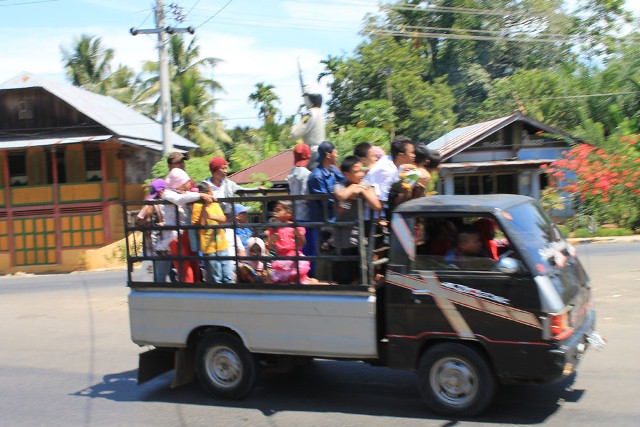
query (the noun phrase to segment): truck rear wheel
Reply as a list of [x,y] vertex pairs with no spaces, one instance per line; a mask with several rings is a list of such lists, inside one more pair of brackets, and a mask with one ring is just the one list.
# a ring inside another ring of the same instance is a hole
[[484,357],[469,347],[455,343],[443,343],[435,346],[428,350],[421,358],[418,371],[420,392],[425,403],[435,412],[442,415],[472,416],[482,412],[492,400],[495,392],[496,382],[491,369]]
[[198,345],[196,355],[196,373],[203,387],[210,393],[217,397],[233,399],[240,399],[246,396],[253,388],[256,381],[258,366],[254,357],[237,337],[226,333],[215,332],[207,334]]

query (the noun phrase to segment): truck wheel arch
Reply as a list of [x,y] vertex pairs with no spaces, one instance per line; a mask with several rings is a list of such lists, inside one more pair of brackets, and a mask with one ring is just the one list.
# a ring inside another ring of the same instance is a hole
[[460,342],[446,340],[428,348],[421,356],[418,371],[418,378],[420,394],[429,408],[440,415],[451,416],[474,416],[483,411],[493,400],[497,384],[495,373],[487,358],[473,347]]

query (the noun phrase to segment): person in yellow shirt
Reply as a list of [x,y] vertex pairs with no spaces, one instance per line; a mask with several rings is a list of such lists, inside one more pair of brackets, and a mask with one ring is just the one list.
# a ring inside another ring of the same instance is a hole
[[[200,245],[200,250],[207,259],[205,266],[206,274],[206,281],[212,281],[216,283],[232,283],[234,280],[230,260],[221,260],[216,258],[229,255],[227,242],[225,228],[209,228],[212,226],[217,226],[228,221],[220,205],[214,197],[212,202],[198,202],[193,205],[191,217],[191,221],[192,225],[204,225],[205,227],[198,230]],[[205,193],[213,196],[212,190],[208,183],[204,182],[197,185],[197,187],[200,193]]]

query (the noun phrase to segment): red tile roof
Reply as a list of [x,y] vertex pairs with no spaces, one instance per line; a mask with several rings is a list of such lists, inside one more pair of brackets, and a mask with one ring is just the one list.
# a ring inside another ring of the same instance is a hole
[[281,182],[286,181],[286,178],[293,166],[294,159],[293,154],[293,149],[288,149],[280,153],[258,162],[251,166],[229,175],[230,179],[239,184],[251,183],[257,181],[251,176],[255,174],[262,174],[266,175],[267,179],[272,182]]

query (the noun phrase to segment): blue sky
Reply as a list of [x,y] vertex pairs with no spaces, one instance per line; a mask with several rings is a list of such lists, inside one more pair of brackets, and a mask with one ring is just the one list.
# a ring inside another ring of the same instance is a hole
[[[351,53],[360,40],[358,33],[365,14],[378,11],[379,0],[231,0],[172,0],[182,6],[188,20],[179,25],[197,27],[196,33],[202,56],[211,56],[224,60],[214,69],[205,70],[221,83],[226,93],[216,94],[220,99],[215,110],[227,120],[227,125],[257,125],[257,112],[247,100],[257,81],[273,84],[282,100],[280,107],[285,115],[294,114],[301,101],[297,72],[297,61],[299,57],[306,81],[312,82],[323,68],[319,61],[331,54]],[[4,26],[0,34],[0,82],[9,79],[24,70],[53,80],[65,81],[59,46],[70,47],[74,39],[85,33],[102,37],[104,46],[115,49],[116,54],[114,64],[123,63],[138,70],[145,60],[157,60],[156,39],[154,35],[139,35],[134,37],[129,34],[130,27],[151,28],[155,24],[151,9],[155,1],[121,0],[39,0],[0,0],[0,13]],[[165,5],[171,4],[171,0],[165,0]]]
[[[301,101],[296,64],[299,57],[307,83],[313,81],[323,68],[319,61],[333,55],[352,52],[361,39],[359,34],[365,14],[378,12],[380,0],[230,0],[164,0],[165,4],[178,3],[187,15],[187,20],[179,26],[195,26],[202,56],[211,56],[224,60],[218,66],[205,71],[223,85],[226,92],[217,94],[216,112],[226,119],[227,126],[258,124],[257,112],[247,100],[258,81],[273,84],[282,101],[280,108],[285,116],[294,114]],[[149,28],[154,25],[152,10],[154,0],[0,0],[0,14],[3,24],[0,39],[0,83],[24,70],[56,81],[65,81],[59,46],[71,47],[74,39],[84,33],[100,36],[105,46],[116,51],[115,65],[122,63],[139,70],[144,61],[157,60],[156,37],[151,35],[130,36],[130,27]],[[640,0],[626,0],[630,9],[640,12]],[[319,87],[325,94],[327,88]]]

